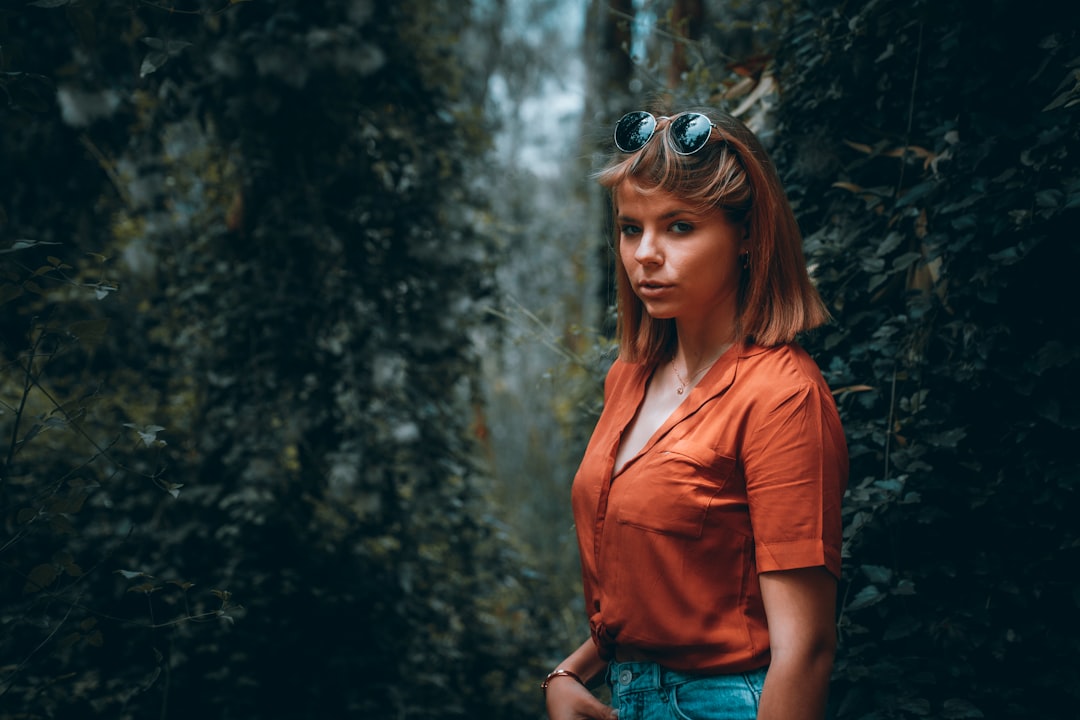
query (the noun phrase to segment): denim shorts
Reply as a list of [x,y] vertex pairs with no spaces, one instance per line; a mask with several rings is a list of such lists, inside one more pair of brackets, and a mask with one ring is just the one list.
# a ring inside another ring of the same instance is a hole
[[612,696],[612,704],[619,712],[619,720],[755,720],[767,668],[741,673],[722,675],[708,675],[692,674],[670,670],[651,662],[610,662],[608,680]]

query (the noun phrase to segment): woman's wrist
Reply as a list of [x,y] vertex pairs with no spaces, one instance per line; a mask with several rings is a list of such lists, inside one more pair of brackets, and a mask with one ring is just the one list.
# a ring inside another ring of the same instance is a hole
[[567,677],[572,679],[584,687],[587,685],[582,678],[576,673],[566,668],[561,667],[554,670],[547,675],[541,685],[541,689],[545,694],[551,682],[558,677]]

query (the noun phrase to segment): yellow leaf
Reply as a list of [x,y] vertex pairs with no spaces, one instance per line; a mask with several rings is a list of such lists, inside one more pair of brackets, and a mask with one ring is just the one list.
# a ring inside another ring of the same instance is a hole
[[920,146],[907,146],[905,147],[895,148],[884,152],[883,155],[890,157],[900,157],[907,154],[922,158],[935,157],[934,153]]
[[832,390],[832,394],[835,396],[853,392],[862,392],[875,390],[872,386],[866,385],[852,385]]
[[867,154],[871,154],[873,151],[872,146],[847,140],[842,141],[852,148],[860,152]]

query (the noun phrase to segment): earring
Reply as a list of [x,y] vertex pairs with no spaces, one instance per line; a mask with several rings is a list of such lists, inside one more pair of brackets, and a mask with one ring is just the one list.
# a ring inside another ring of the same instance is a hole
[[748,252],[742,254],[742,265],[743,269],[748,269],[750,262],[750,256]]

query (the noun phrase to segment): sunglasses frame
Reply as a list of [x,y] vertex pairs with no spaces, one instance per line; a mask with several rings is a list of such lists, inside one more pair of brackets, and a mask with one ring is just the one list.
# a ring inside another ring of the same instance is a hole
[[[706,115],[696,112],[685,112],[672,116],[663,116],[657,117],[646,111],[630,111],[622,116],[615,126],[614,143],[620,151],[628,154],[636,152],[646,146],[655,134],[659,120],[670,120],[668,134],[673,152],[679,155],[688,156],[697,153],[707,145],[713,129],[720,130]],[[697,121],[703,120],[709,127],[709,132],[699,136],[700,140],[695,143],[686,142],[672,133],[676,131],[676,125],[684,118],[688,118],[683,124],[688,128]],[[645,137],[630,143],[620,142],[620,135],[624,136],[631,132],[635,135],[640,134],[640,129],[632,129],[632,125],[646,123],[650,126]]]

